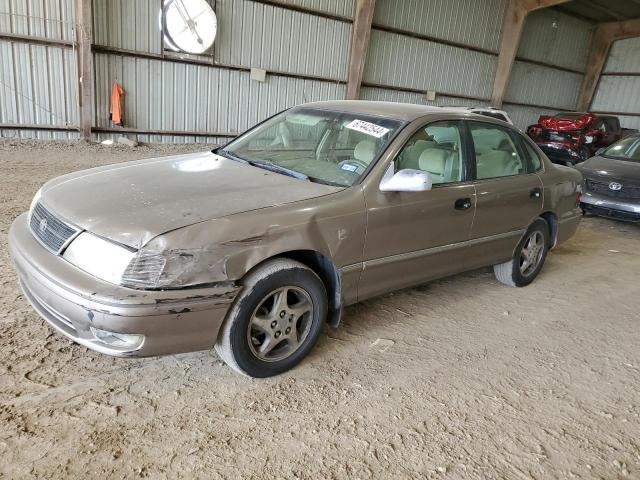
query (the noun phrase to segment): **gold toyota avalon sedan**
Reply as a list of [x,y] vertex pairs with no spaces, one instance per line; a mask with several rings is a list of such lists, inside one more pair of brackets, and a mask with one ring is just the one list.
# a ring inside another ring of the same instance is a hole
[[492,265],[499,281],[510,286],[525,287],[539,274],[549,250],[574,234],[581,218],[579,199],[581,176],[576,170],[552,164],[530,139],[505,122],[454,110],[398,103],[337,101],[306,104],[279,113],[215,151],[123,163],[67,174],[47,182],[36,195],[29,211],[15,219],[9,234],[10,251],[25,295],[36,311],[59,332],[89,348],[115,356],[150,356],[215,348],[230,367],[252,377],[267,377],[291,369],[311,351],[326,323],[338,326],[344,306],[378,295],[467,270]]

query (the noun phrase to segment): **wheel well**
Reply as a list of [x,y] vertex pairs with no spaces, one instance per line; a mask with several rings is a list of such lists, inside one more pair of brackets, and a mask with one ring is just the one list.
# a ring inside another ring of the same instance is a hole
[[556,215],[552,212],[545,212],[539,216],[548,224],[549,228],[549,235],[550,233],[549,239],[550,243],[549,247],[552,248],[556,245],[558,229],[558,220]]
[[278,257],[283,257],[298,261],[311,269],[319,276],[323,283],[327,292],[329,310],[327,320],[330,325],[336,327],[339,323],[341,318],[342,310],[341,278],[340,273],[331,260],[331,259],[314,250],[297,250],[280,254]]

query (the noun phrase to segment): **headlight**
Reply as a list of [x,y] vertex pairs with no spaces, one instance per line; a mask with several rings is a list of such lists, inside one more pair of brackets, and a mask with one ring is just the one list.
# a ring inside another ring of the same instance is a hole
[[183,280],[182,276],[191,270],[195,261],[194,255],[186,252],[176,252],[168,251],[160,253],[139,251],[123,273],[121,281],[122,285],[134,288],[150,289],[174,288],[183,286]]
[[120,284],[123,274],[131,261],[137,253],[122,246],[106,240],[87,232],[83,232],[75,239],[70,243],[62,257],[77,267],[94,276],[105,281],[115,284]]

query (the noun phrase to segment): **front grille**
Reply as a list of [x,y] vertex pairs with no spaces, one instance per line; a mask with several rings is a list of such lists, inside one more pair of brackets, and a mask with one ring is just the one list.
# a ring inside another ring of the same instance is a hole
[[586,183],[587,190],[591,192],[614,198],[636,200],[640,200],[640,187],[634,186],[627,186],[623,184],[621,190],[613,190],[609,187],[612,182],[600,182],[588,179]]
[[54,253],[58,254],[79,231],[63,222],[55,216],[40,203],[38,202],[31,213],[30,227],[33,234],[45,247]]

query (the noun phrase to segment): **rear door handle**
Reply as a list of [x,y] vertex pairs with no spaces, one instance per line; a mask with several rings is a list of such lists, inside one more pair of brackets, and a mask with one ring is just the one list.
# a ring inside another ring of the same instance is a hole
[[530,192],[530,198],[533,199],[537,199],[541,198],[542,194],[542,189],[537,187],[535,188],[533,188]]
[[465,210],[469,209],[472,205],[471,199],[469,198],[460,198],[455,201],[454,206],[456,210]]

